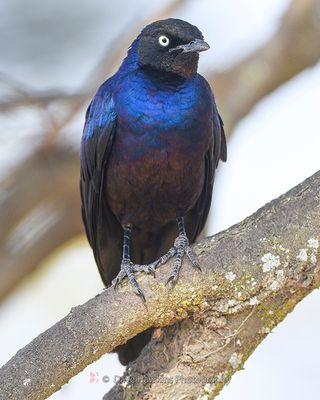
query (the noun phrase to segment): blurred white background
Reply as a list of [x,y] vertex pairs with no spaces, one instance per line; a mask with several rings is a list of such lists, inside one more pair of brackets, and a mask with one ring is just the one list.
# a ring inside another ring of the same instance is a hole
[[[318,110],[320,102],[320,65],[316,65],[293,79],[259,103],[251,113],[237,126],[228,145],[228,162],[219,168],[215,185],[209,230],[212,234],[238,222],[272,199],[278,196],[320,169],[320,139]],[[146,0],[118,0],[116,4],[101,0],[84,1],[60,0],[53,2],[14,0],[0,0],[0,74],[15,76],[21,82],[37,89],[60,87],[72,91],[80,87],[101,56],[106,46],[142,12],[147,15],[166,2],[162,0],[152,4]],[[304,300],[267,338],[219,396],[221,400],[282,400],[319,399],[318,377],[320,370],[320,298],[318,290]],[[71,307],[84,302],[103,288],[89,246],[84,238],[79,238],[49,257],[45,263],[0,304],[0,365],[6,362],[16,351],[68,313]],[[209,68],[222,69],[239,60],[270,37],[277,27],[280,19],[289,2],[285,0],[272,0],[261,2],[250,0],[199,0],[187,2],[185,7],[173,16],[182,18],[198,26],[211,46],[211,51],[201,55],[200,70],[204,73]],[[115,376],[119,376],[123,370],[115,355],[106,355],[77,376],[49,399],[58,400],[100,399],[108,390]],[[19,122],[9,114],[0,117],[0,164],[1,174],[20,157],[28,153],[29,140],[38,140],[31,133],[34,128],[33,116],[22,113]],[[74,126],[73,142],[80,141],[83,119]],[[99,374],[98,383],[90,383],[90,372]],[[110,384],[103,383],[101,377],[110,376]]]

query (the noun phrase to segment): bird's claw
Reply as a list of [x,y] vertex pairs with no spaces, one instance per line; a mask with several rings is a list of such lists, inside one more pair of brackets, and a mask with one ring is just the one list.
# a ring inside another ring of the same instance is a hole
[[175,256],[175,259],[172,271],[169,277],[168,276],[167,284],[171,283],[173,286],[177,281],[179,276],[179,272],[181,268],[184,255],[186,255],[190,261],[193,267],[201,270],[198,262],[189,244],[189,240],[185,234],[180,234],[176,239],[173,247],[161,258],[165,261],[161,263],[163,263],[173,256]]
[[151,263],[153,264],[148,264],[144,265],[134,264],[133,266],[134,272],[144,272],[148,274],[151,274],[155,279],[156,275],[155,271],[156,265],[156,263]]
[[112,286],[114,287],[115,291],[126,276],[127,277],[133,289],[134,293],[141,297],[143,301],[145,301],[145,297],[142,291],[139,286],[135,277],[135,272],[144,272],[153,275],[155,278],[155,268],[156,262],[148,265],[144,265],[134,264],[129,260],[123,260],[122,262],[120,271],[117,276],[112,282]]

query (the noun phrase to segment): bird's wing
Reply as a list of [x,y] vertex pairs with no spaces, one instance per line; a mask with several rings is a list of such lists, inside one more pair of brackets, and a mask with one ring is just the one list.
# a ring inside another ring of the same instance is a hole
[[107,286],[114,277],[120,267],[122,230],[120,225],[111,211],[106,200],[104,186],[106,169],[113,143],[116,130],[116,114],[110,85],[108,82],[101,86],[88,108],[86,115],[86,119],[81,143],[80,160],[80,188],[82,204],[82,216],[84,223],[87,236],[95,257],[102,279]]
[[197,202],[193,208],[188,214],[185,219],[187,232],[190,242],[194,242],[203,229],[205,225],[209,212],[212,198],[212,194],[215,172],[217,166],[220,160],[226,161],[227,157],[227,148],[223,122],[216,108],[214,101],[213,102],[213,137],[212,144],[205,157],[205,179],[203,189]]

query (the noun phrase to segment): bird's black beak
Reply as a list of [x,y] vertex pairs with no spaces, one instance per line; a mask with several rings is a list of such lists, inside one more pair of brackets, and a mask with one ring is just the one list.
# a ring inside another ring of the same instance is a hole
[[169,52],[177,51],[182,50],[181,53],[200,52],[210,49],[210,47],[208,43],[207,44],[204,40],[198,39],[196,39],[187,44],[181,45],[178,46],[170,49]]

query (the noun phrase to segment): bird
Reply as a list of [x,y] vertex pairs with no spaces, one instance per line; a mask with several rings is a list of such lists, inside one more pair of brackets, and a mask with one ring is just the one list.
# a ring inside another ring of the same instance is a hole
[[[128,279],[134,292],[145,301],[145,296],[137,282],[135,274],[139,272],[155,275],[155,270],[171,258],[175,260],[167,282],[173,285],[177,282],[184,257],[188,259],[192,267],[200,269],[199,264],[190,246],[203,230],[210,209],[215,171],[220,160],[227,161],[226,139],[222,120],[218,112],[213,93],[207,81],[198,72],[199,53],[210,49],[200,30],[188,22],[173,17],[151,23],[144,28],[131,45],[117,72],[100,86],[87,109],[80,150],[80,184],[82,216],[87,237],[92,249],[104,285],[118,287],[122,280]],[[125,365],[137,358],[142,349],[151,338],[152,330],[147,330],[116,349],[121,363]]]

